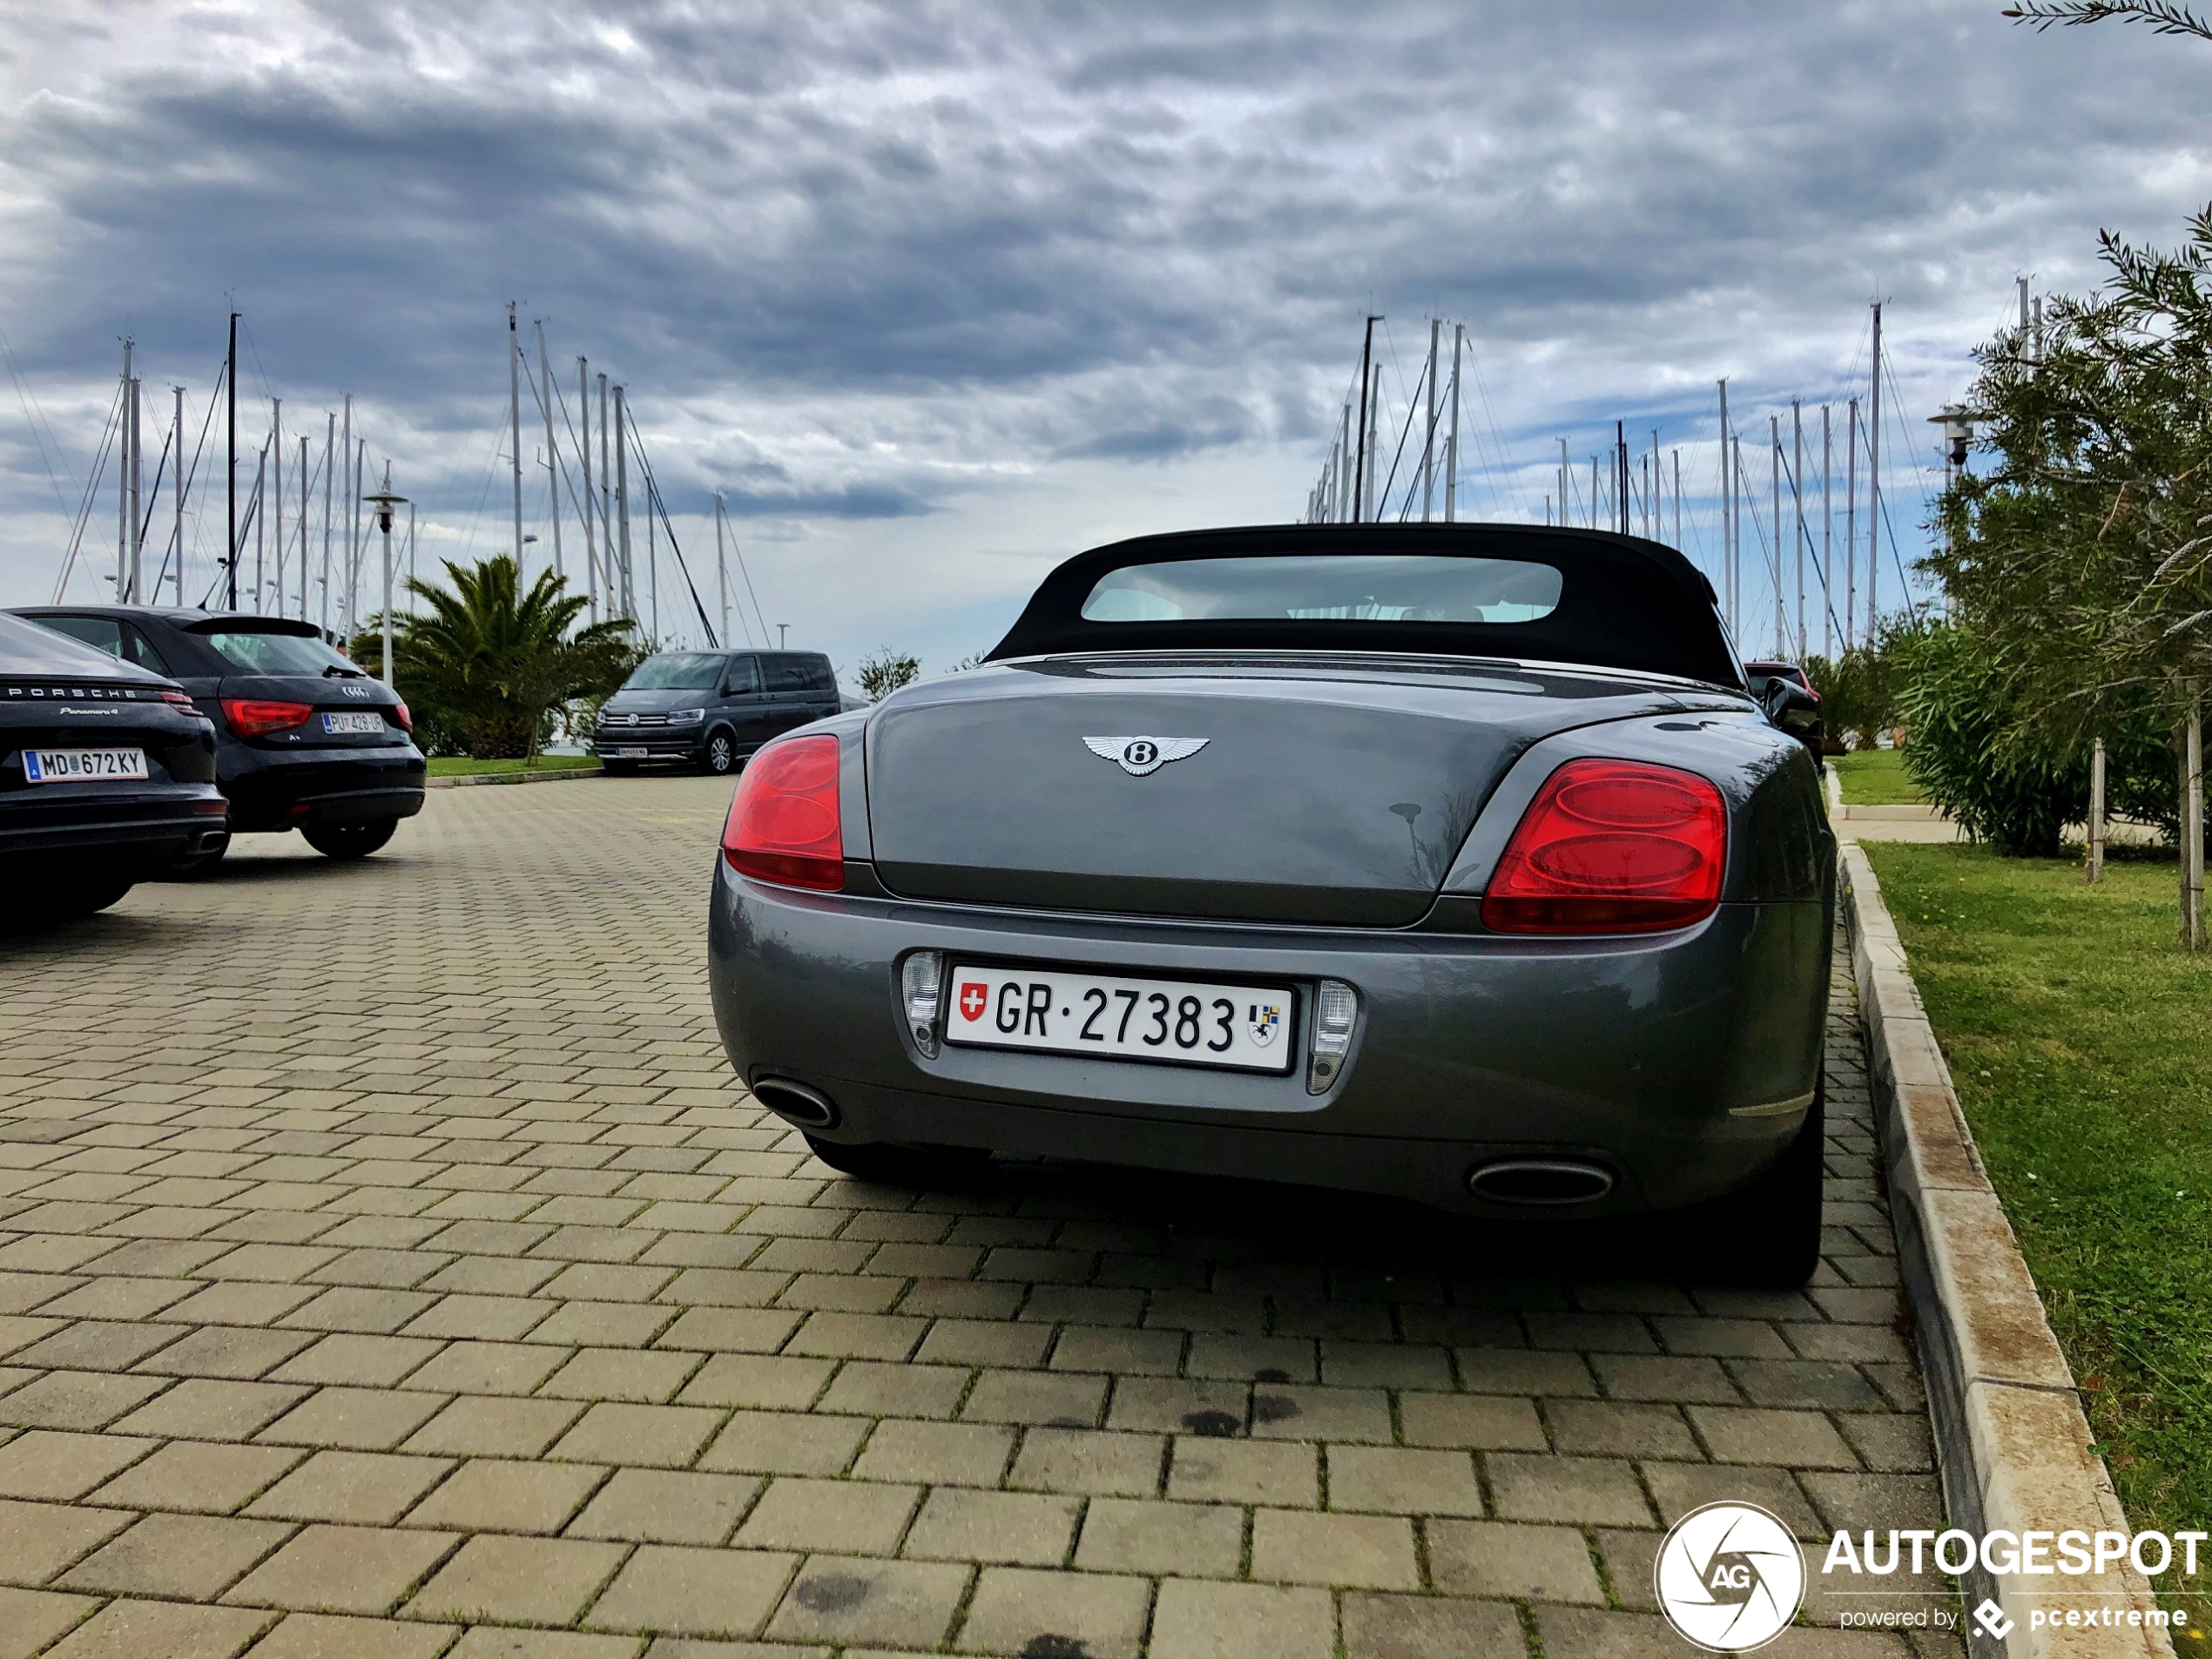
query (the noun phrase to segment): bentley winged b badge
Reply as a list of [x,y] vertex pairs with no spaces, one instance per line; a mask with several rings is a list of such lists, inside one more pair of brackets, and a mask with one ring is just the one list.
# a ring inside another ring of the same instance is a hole
[[1150,775],[1168,763],[1192,756],[1209,744],[1209,738],[1174,738],[1087,736],[1082,740],[1094,755],[1116,762],[1126,773],[1136,777]]

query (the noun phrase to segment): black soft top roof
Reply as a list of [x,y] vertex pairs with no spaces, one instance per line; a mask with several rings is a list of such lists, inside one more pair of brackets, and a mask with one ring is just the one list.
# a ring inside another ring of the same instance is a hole
[[[1044,579],[1012,628],[985,659],[1116,651],[1238,648],[1366,651],[1551,661],[1664,674],[1736,687],[1745,684],[1706,577],[1678,552],[1652,541],[1602,531],[1491,523],[1264,526],[1136,537],[1087,551],[1065,562]],[[1516,623],[1425,623],[1284,619],[1095,622],[1083,620],[1080,609],[1102,576],[1125,566],[1180,559],[1281,556],[1300,555],[1461,556],[1523,560],[1553,566],[1563,577],[1558,606],[1544,617]]]

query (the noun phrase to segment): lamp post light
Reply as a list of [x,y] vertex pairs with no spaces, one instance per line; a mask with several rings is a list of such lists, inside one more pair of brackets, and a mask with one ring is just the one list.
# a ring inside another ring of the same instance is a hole
[[392,652],[393,649],[393,570],[391,538],[395,507],[408,504],[407,499],[392,492],[390,485],[390,468],[388,461],[383,488],[361,498],[370,507],[381,536],[382,563],[381,645],[382,649],[381,678],[388,687],[393,684]]
[[[1944,440],[1945,492],[1947,498],[1967,461],[1974,435],[1977,414],[1957,403],[1947,406],[1928,421],[1942,428]],[[1946,515],[1945,532],[1946,552],[1953,550],[1954,544]],[[1951,613],[1951,596],[1946,590],[1946,616]]]

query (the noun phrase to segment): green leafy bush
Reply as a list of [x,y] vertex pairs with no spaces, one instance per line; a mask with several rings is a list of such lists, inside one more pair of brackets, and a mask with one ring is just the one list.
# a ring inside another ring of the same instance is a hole
[[2086,816],[2089,768],[2085,754],[2069,753],[2021,718],[2000,668],[1977,637],[1961,629],[1939,624],[1899,643],[1910,673],[1900,705],[1909,737],[1905,766],[1929,799],[1974,838],[2016,855],[2054,856],[2060,851],[2063,828]]

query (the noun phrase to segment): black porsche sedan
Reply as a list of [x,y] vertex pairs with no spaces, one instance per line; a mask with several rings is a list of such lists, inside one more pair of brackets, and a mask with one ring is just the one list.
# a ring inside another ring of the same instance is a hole
[[721,1035],[741,1078],[837,1169],[899,1180],[992,1150],[1359,1190],[1490,1219],[1664,1215],[1673,1232],[1726,1242],[1729,1271],[1765,1282],[1800,1283],[1817,1262],[1823,1146],[1822,1055],[1834,900],[1833,852],[1799,700],[1754,698],[1706,579],[1676,550],[1626,536],[1517,525],[1281,526],[1146,537],[1081,554],[1049,575],[985,664],[776,738],[751,761],[731,806],[710,914],[710,978]]
[[226,804],[215,785],[214,736],[210,724],[175,682],[89,650],[12,617],[0,613],[0,927],[88,914],[111,906],[138,881],[220,849],[226,837]]
[[17,614],[109,655],[176,679],[215,726],[218,780],[229,802],[233,833],[279,833],[298,828],[311,846],[333,859],[359,858],[384,846],[402,819],[421,812],[427,763],[411,739],[411,716],[400,696],[333,649],[310,623],[270,617],[136,606],[54,605],[18,608]]

